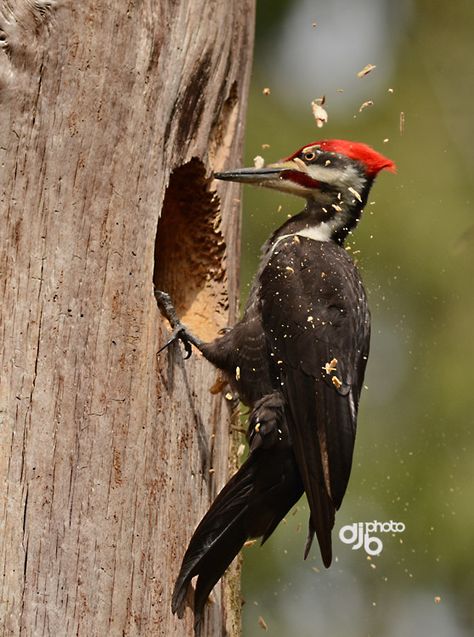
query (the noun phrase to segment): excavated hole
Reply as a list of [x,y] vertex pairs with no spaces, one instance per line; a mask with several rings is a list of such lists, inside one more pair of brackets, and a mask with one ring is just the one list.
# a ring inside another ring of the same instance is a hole
[[175,169],[171,174],[158,224],[155,245],[154,285],[170,294],[180,318],[196,335],[208,341],[217,335],[218,330],[226,326],[228,305],[225,266],[225,243],[220,227],[221,220],[218,196],[210,188],[211,179],[206,177],[204,165],[196,157],[187,163]]

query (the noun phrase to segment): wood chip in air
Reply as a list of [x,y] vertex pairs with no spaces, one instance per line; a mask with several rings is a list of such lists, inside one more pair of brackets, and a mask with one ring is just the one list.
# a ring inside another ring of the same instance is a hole
[[342,386],[342,382],[338,377],[334,376],[333,376],[331,380],[332,380],[333,385],[338,389]]
[[326,371],[327,374],[331,374],[335,370],[337,366],[337,362],[338,362],[336,358],[334,358],[329,362],[325,363],[324,367],[322,369]]
[[238,382],[240,379],[240,373],[241,371],[239,366],[237,366],[235,370],[235,378]]
[[363,102],[359,108],[359,112],[361,112],[366,108],[372,106],[373,106],[374,103],[373,100],[368,100],[364,102]]
[[394,93],[394,89],[393,88],[389,88],[388,91],[391,95],[392,94]]
[[320,128],[326,124],[328,120],[328,116],[327,112],[323,107],[325,100],[325,96],[321,97],[322,98],[317,98],[311,102],[312,111],[317,125]]
[[264,143],[260,146],[263,147],[261,148],[265,150],[270,148],[270,144]]
[[352,187],[348,187],[349,192],[354,195],[355,198],[360,202],[362,202],[362,199],[359,193]]
[[402,112],[400,112],[400,119],[399,126],[401,136],[404,132],[405,124],[405,114],[402,110]]
[[262,92],[264,96],[265,94],[266,96],[271,94],[271,89],[269,87],[265,87]]
[[376,67],[376,65],[371,64],[367,64],[364,68],[357,73],[357,77],[361,78],[365,76],[375,69]]
[[253,539],[254,540],[249,540],[245,541],[243,546],[246,548],[251,547],[257,543],[257,540]]
[[237,453],[237,457],[241,457],[244,454],[245,450],[245,445],[242,443],[241,443],[238,448]]
[[441,601],[441,597],[439,596],[435,596],[434,599],[435,604],[439,604]]
[[221,392],[225,388],[227,384],[227,380],[220,376],[219,375],[216,379],[216,380],[209,390],[211,394],[217,394]]
[[264,630],[267,631],[268,629],[268,627],[265,621],[262,616],[259,616],[258,621],[259,626]]
[[263,168],[265,164],[264,158],[260,156],[257,155],[253,160],[254,164],[254,167],[258,169]]

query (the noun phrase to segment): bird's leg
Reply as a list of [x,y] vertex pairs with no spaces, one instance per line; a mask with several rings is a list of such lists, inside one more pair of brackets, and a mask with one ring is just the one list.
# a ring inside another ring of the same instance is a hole
[[203,342],[189,331],[187,327],[182,324],[178,316],[169,294],[160,290],[155,287],[154,292],[156,301],[161,312],[168,320],[173,330],[172,336],[158,352],[158,354],[179,339],[182,342],[186,352],[185,358],[190,358],[192,351],[191,345],[195,346],[199,349],[201,349]]

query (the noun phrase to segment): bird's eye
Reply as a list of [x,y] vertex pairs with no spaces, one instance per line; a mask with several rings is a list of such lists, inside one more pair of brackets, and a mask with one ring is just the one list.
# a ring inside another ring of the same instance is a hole
[[313,161],[316,156],[315,152],[311,151],[304,153],[304,159],[307,161]]

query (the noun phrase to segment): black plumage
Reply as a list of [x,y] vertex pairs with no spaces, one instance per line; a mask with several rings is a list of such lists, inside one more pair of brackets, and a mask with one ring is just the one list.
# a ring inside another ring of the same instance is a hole
[[[391,167],[388,160],[369,149],[381,166],[375,169],[368,159],[352,158],[348,149],[321,150],[322,144],[304,148],[286,161],[259,171],[250,169],[216,175],[221,178],[261,183],[286,190],[305,187],[306,209],[279,228],[264,246],[261,263],[242,318],[233,328],[211,343],[203,343],[178,322],[168,296],[157,291],[158,303],[174,327],[176,336],[198,347],[205,357],[225,373],[230,384],[250,410],[248,434],[250,452],[248,458],[219,494],[192,537],[176,582],[172,605],[173,611],[182,616],[187,591],[193,577],[198,576],[194,597],[195,629],[199,636],[204,605],[211,590],[247,539],[261,537],[264,542],[305,491],[310,508],[309,529],[305,558],[316,533],[324,565],[329,566],[332,558],[331,535],[336,511],[340,506],[349,480],[355,439],[357,414],[369,348],[370,319],[365,292],[356,266],[342,244],[348,231],[357,223],[375,175],[383,167]],[[327,168],[328,181],[321,186],[325,168],[332,158],[335,168]],[[307,167],[317,163],[317,173],[310,174]]]

